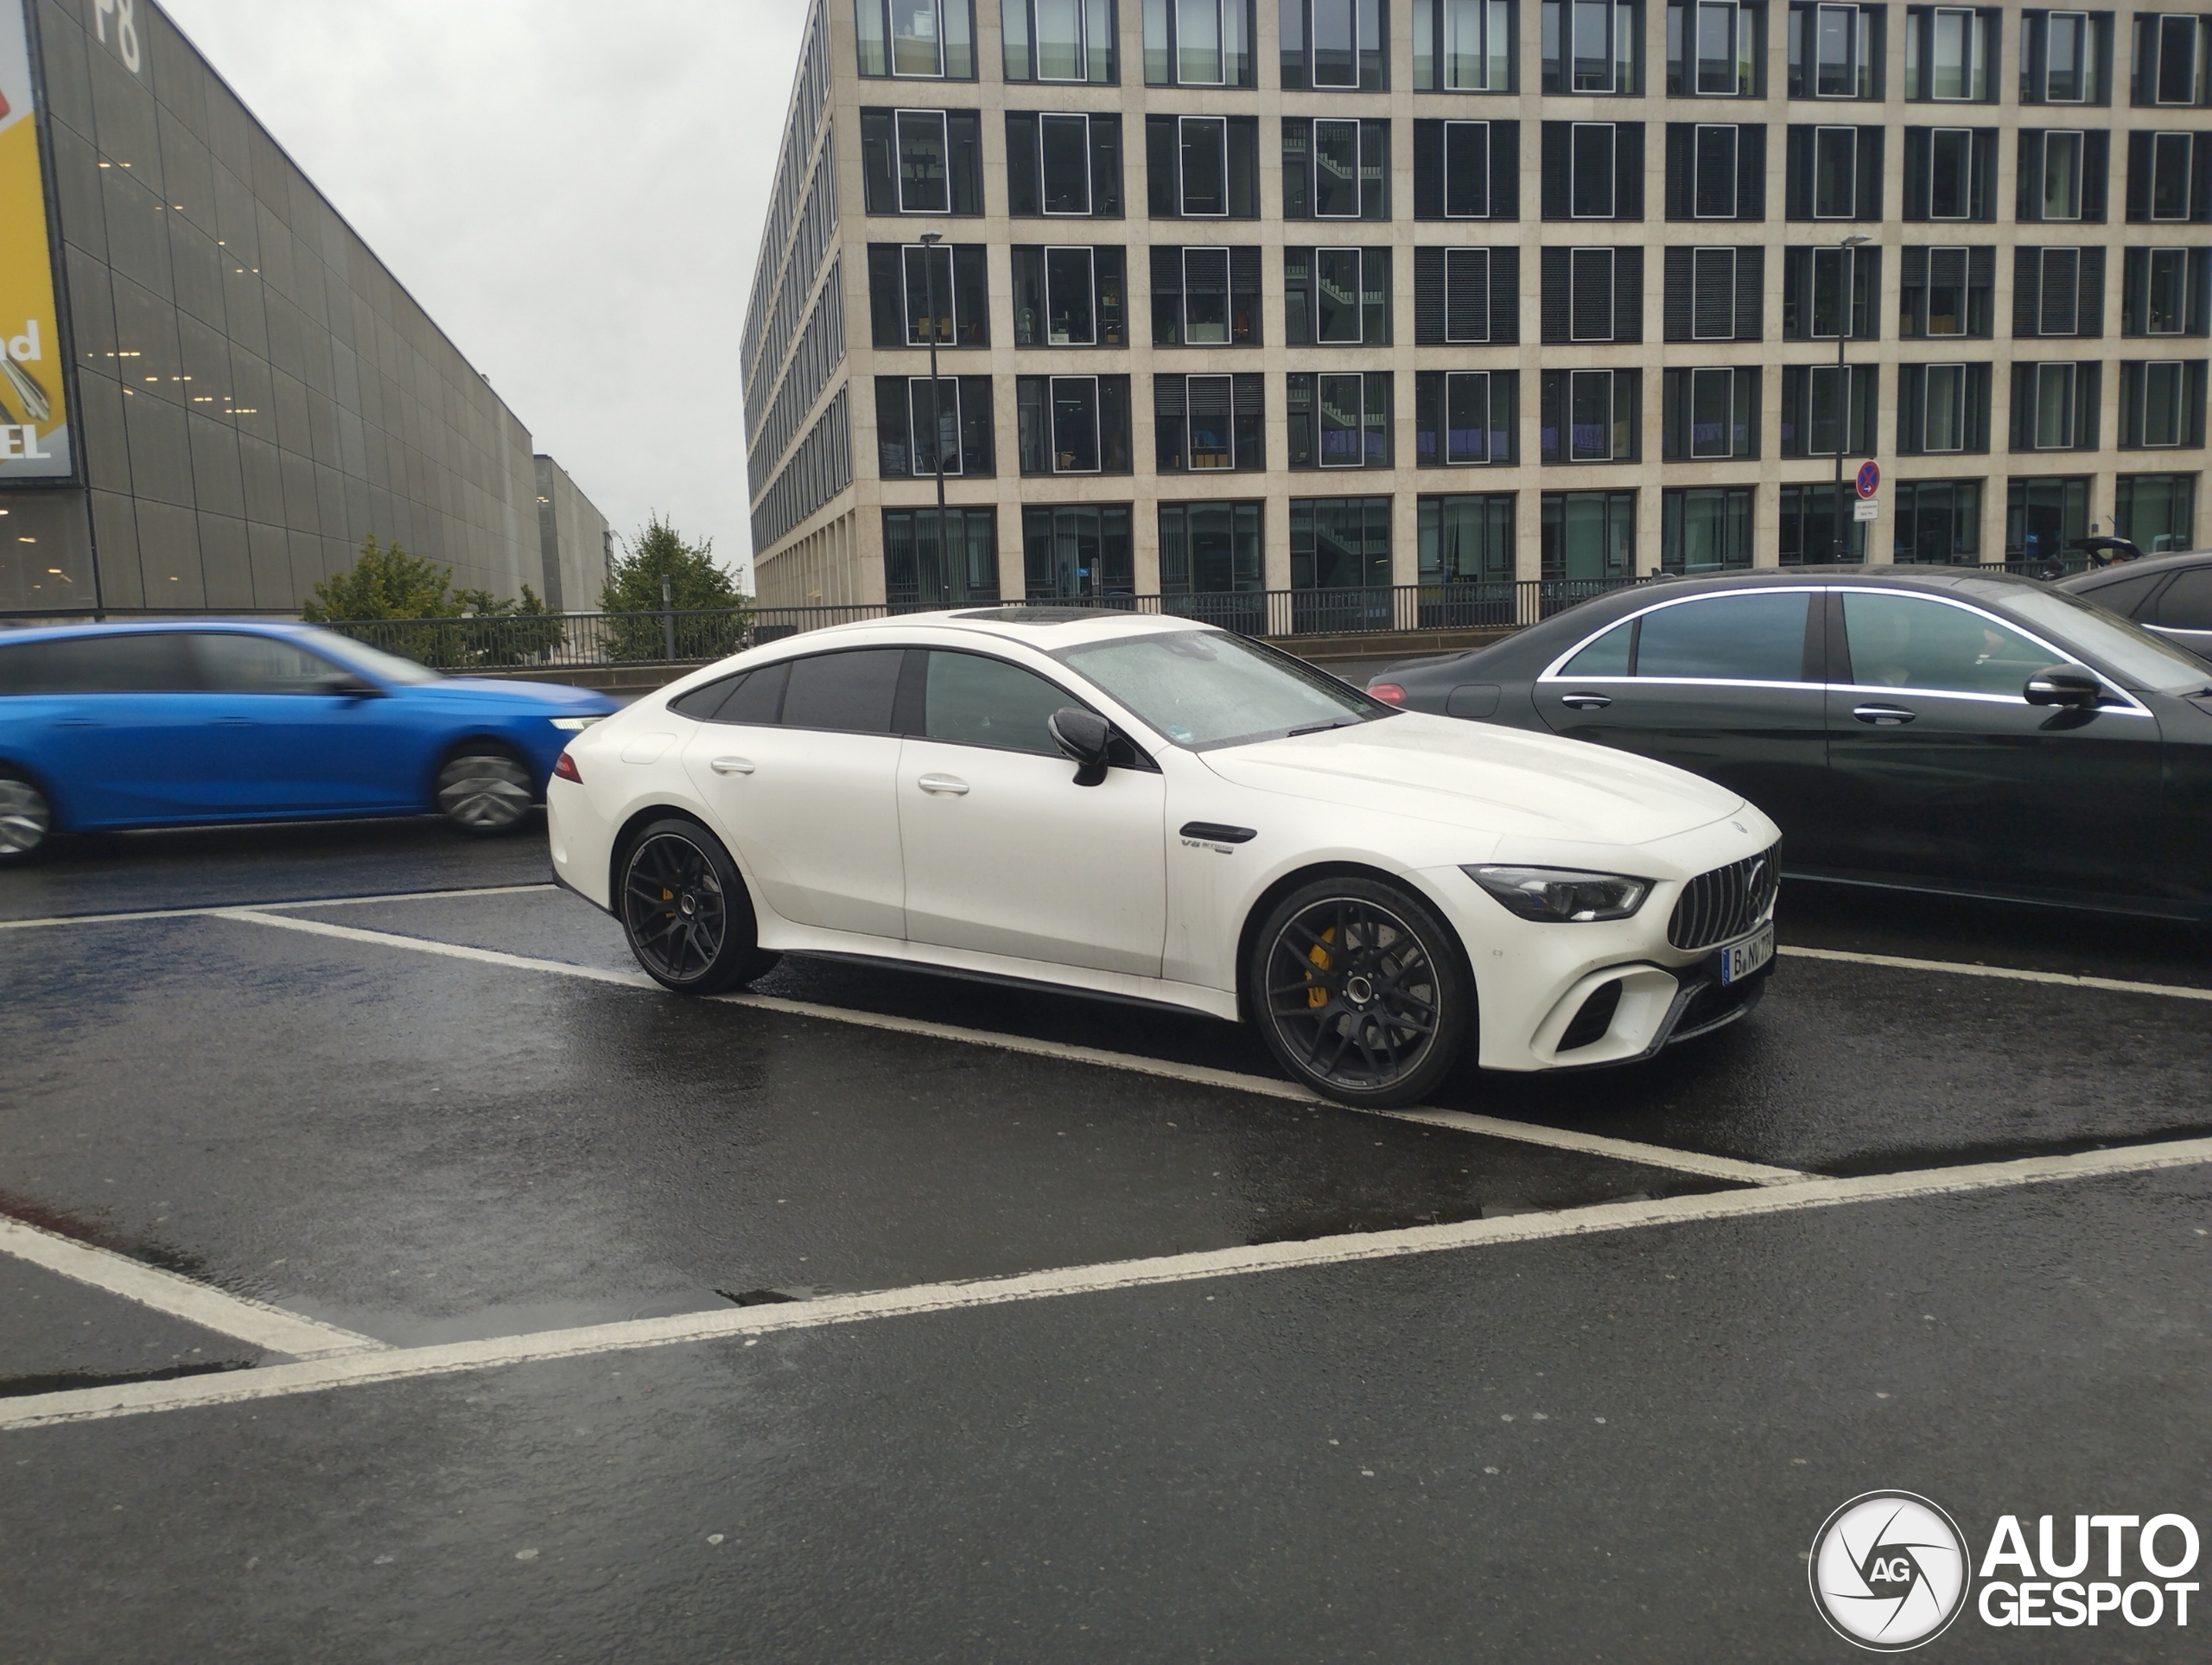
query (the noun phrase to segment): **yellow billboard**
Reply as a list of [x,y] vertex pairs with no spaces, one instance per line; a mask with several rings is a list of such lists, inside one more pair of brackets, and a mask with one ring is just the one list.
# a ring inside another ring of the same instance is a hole
[[0,486],[23,480],[69,479],[73,473],[62,355],[25,12],[30,0],[0,0]]

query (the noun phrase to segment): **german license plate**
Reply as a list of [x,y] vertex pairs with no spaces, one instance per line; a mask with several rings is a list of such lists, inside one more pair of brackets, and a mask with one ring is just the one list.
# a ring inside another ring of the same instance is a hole
[[1738,982],[1764,968],[1772,959],[1775,950],[1774,927],[1770,923],[1752,936],[1719,950],[1718,955],[1719,981],[1724,986]]

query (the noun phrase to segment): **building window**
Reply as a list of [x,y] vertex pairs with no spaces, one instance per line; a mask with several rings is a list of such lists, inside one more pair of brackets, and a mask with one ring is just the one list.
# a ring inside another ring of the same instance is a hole
[[1419,248],[1414,251],[1415,337],[1418,345],[1508,345],[1518,342],[1518,249],[1506,248]]
[[1641,123],[1590,123],[1545,122],[1542,131],[1542,212],[1545,219],[1643,219],[1643,129]]
[[929,346],[932,288],[938,316],[937,340],[940,347],[979,348],[988,345],[985,245],[938,244],[932,251],[919,245],[868,245],[868,264],[873,345],[880,348]]
[[1878,321],[1873,302],[1880,287],[1880,250],[1864,246],[1851,250],[1817,245],[1785,249],[1783,281],[1784,340],[1834,340],[1846,322],[1844,307],[1847,296],[1849,339],[1869,340],[1878,336]]
[[1160,503],[1158,511],[1160,580],[1164,611],[1256,634],[1264,626],[1264,608],[1259,594],[1264,585],[1262,531],[1265,505],[1258,501],[1218,502]]
[[1284,214],[1287,219],[1337,218],[1385,220],[1389,219],[1389,124],[1386,120],[1284,118],[1282,124]]
[[978,215],[983,211],[979,111],[864,108],[860,111],[866,213],[873,214]]
[[1540,459],[1546,464],[1632,462],[1640,458],[1640,371],[1634,370],[1543,371],[1540,388]]
[[1541,91],[1546,94],[1605,94],[1642,96],[1642,5],[1629,0],[1543,0],[1541,30]]
[[[1845,456],[1873,454],[1878,370],[1872,365],[1852,365],[1841,373],[1834,365],[1783,365],[1782,375],[1782,411],[1778,433],[1781,456],[1834,456],[1840,445]],[[1847,377],[1849,388],[1847,433],[1843,389]]]
[[1900,365],[1897,408],[1897,449],[1900,454],[1986,453],[1992,366],[1986,363]]
[[1613,247],[1548,247],[1541,251],[1541,339],[1547,342],[1594,341],[1639,341],[1643,339],[1642,308],[1643,249],[1636,245]]
[[1135,588],[1130,506],[1127,505],[1028,505],[1022,510],[1023,560],[1026,600],[1094,600],[1133,594]]
[[[1511,493],[1424,495],[1418,499],[1418,580],[1422,585],[1510,584],[1515,580],[1516,560],[1515,495]],[[1462,623],[1447,613],[1433,620],[1438,625]],[[1423,625],[1430,624],[1424,601]],[[1464,622],[1470,625],[1484,621],[1468,617]]]
[[1033,81],[1110,85],[1118,81],[1116,0],[1001,0],[1004,79],[1009,82]]
[[1417,120],[1414,124],[1414,217],[1418,221],[1444,219],[1485,219],[1509,220],[1518,218],[1519,124],[1516,122]]
[[1907,127],[1904,130],[1904,218],[1907,220],[1993,220],[1998,130]]
[[2194,489],[2196,477],[2192,474],[2123,474],[2117,478],[2113,523],[2114,534],[2130,540],[2149,555],[2194,548]]
[[1754,490],[1748,486],[1671,488],[1662,492],[1662,570],[1671,574],[1689,575],[1750,568],[1752,563],[1751,536]]
[[855,0],[859,75],[866,78],[976,79],[973,11],[969,0]]
[[2206,334],[2208,279],[2212,277],[2212,249],[2138,248],[2126,250],[2123,274],[2123,334],[2130,336]]
[[2128,219],[2134,222],[2177,222],[2208,219],[2205,186],[2212,171],[2212,134],[2135,131],[2128,134]]
[[1777,537],[1778,560],[1782,566],[1863,562],[1866,557],[1866,523],[1853,522],[1849,505],[1855,493],[1848,482],[1839,492],[1830,481],[1814,484],[1783,485],[1779,493]]
[[943,453],[946,476],[988,477],[994,473],[991,377],[984,376],[940,377],[938,384],[942,401],[933,410],[929,377],[876,377],[880,474],[886,480],[934,478],[939,448]]
[[1415,384],[1415,462],[1419,467],[1500,465],[1513,463],[1517,419],[1517,372],[1417,372]]
[[1287,89],[1387,91],[1389,84],[1384,0],[1282,0],[1280,16],[1282,86]]
[[1896,485],[1892,559],[1901,563],[1978,565],[1981,481],[1968,480],[1904,481]]
[[2020,99],[2023,104],[2108,104],[2113,16],[2109,13],[2028,10],[2022,15]]
[[1905,97],[1911,101],[1989,102],[1994,100],[2000,14],[1997,9],[1915,7],[1908,8],[1905,41]]
[[1507,93],[1516,92],[1516,0],[1410,0],[1414,90]]
[[1142,0],[1146,85],[1251,87],[1256,86],[1253,0]]
[[2008,481],[2005,559],[2009,562],[2035,562],[2054,558],[2088,532],[2090,480],[2085,476],[2015,478]]
[[1287,466],[1293,469],[1340,467],[1389,468],[1392,465],[1393,378],[1390,372],[1294,372],[1286,377]]
[[1902,251],[1899,334],[1901,337],[1990,337],[1992,326],[1995,251],[1992,245],[1937,247],[1907,245]]
[[1009,111],[1007,114],[1008,213],[1015,217],[1053,216],[1120,218],[1122,213],[1122,176],[1120,117]]
[[1764,96],[1766,8],[1762,0],[1670,0],[1667,15],[1667,92],[1669,97],[1755,98]]
[[1292,498],[1289,505],[1289,558],[1291,586],[1295,590],[1388,589],[1392,577],[1389,542],[1391,499],[1388,496],[1329,499]]
[[1617,582],[1633,575],[1636,528],[1636,492],[1544,492],[1541,499],[1541,570],[1544,581],[1580,583]]
[[1261,344],[1261,249],[1250,245],[1227,248],[1156,246],[1150,251],[1154,346],[1254,346]]
[[2100,365],[2094,362],[2015,362],[2012,369],[2012,450],[2097,449]]
[[2199,361],[2124,361],[2120,367],[2121,448],[2202,446],[2204,441],[2206,362]]
[[1794,220],[1878,220],[1881,219],[1884,130],[1874,126],[1855,127],[1791,125],[1787,130],[1785,218]]
[[1883,8],[1878,5],[1832,4],[1797,4],[1791,6],[1788,51],[1788,90],[1789,98],[1878,100],[1882,97],[1880,69],[1883,59]]
[[2016,252],[2013,334],[2016,338],[2044,336],[2099,336],[2102,334],[2102,307],[2106,266],[2105,251],[2101,245],[2084,248],[2019,248]]
[[2206,29],[2212,27],[2212,19],[2196,14],[2165,14],[2138,12],[2135,16],[2134,78],[2132,99],[2136,105],[2198,105],[2212,100],[2206,72]]
[[979,602],[995,602],[1000,599],[995,508],[948,508],[944,516],[945,537],[939,537],[939,512],[934,508],[882,510],[882,528],[887,601],[893,609],[931,608]]
[[1231,375],[1162,375],[1154,377],[1156,467],[1160,473],[1264,470],[1263,376],[1253,372]]
[[1671,219],[1714,219],[1758,220],[1764,219],[1764,126],[1678,123],[1667,125],[1667,216]]
[[1257,118],[1250,117],[1147,117],[1148,207],[1153,218],[1258,218]]
[[1123,473],[1131,472],[1129,377],[1119,376],[1024,376],[1016,378],[1018,451],[1021,475]]
[[1712,340],[1756,340],[1762,338],[1764,250],[1759,247],[1691,247],[1676,245],[1665,250],[1664,339],[1669,341]]
[[1672,461],[1751,460],[1759,455],[1758,410],[1762,372],[1756,366],[1668,369],[1662,372],[1662,460]]
[[1287,342],[1292,346],[1381,346],[1390,342],[1391,251],[1388,246],[1364,248],[1313,248],[1293,246],[1283,251]]
[[1017,347],[1098,346],[1119,348],[1127,345],[1125,251],[1121,246],[1045,246],[1016,245],[1010,248],[1014,340]]

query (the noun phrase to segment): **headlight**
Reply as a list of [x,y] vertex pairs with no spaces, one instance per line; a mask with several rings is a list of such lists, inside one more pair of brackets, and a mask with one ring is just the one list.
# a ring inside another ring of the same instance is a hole
[[1522,918],[1541,922],[1589,922],[1624,918],[1635,914],[1651,890],[1651,880],[1625,875],[1567,869],[1498,866],[1470,866],[1462,870],[1507,908]]
[[601,715],[576,717],[559,717],[550,719],[552,726],[557,730],[572,733],[579,732],[604,719]]

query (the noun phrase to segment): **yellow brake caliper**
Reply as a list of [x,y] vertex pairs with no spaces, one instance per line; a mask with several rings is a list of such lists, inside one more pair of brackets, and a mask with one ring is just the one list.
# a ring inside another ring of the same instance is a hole
[[[1309,1008],[1319,1008],[1327,1003],[1329,994],[1325,987],[1313,982],[1309,973],[1309,987],[1307,992]],[[1332,963],[1328,950],[1318,944],[1310,950],[1307,957],[1317,967],[1323,970],[1328,969]],[[1323,943],[1333,943],[1334,927],[1321,933]]]

